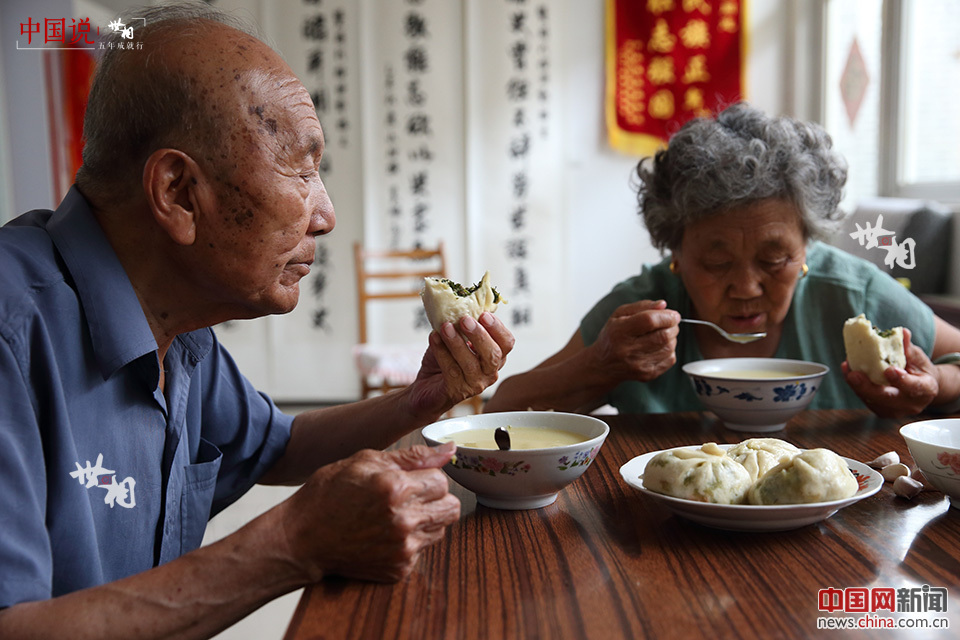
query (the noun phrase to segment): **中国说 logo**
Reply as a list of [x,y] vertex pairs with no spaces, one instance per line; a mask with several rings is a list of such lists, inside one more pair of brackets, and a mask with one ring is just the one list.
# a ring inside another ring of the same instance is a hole
[[[142,42],[134,40],[134,26],[123,23],[119,18],[107,24],[107,28],[111,34],[120,33],[120,41],[98,42],[101,31],[101,27],[92,25],[90,17],[78,19],[70,17],[68,25],[67,18],[45,18],[35,20],[32,16],[20,24],[20,36],[26,36],[26,42],[23,46],[19,38],[15,43],[18,50],[62,49],[66,48],[91,50],[102,49],[142,49]],[[138,18],[145,24],[146,19]],[[38,43],[42,36],[43,44]],[[38,40],[34,47],[34,38]]]

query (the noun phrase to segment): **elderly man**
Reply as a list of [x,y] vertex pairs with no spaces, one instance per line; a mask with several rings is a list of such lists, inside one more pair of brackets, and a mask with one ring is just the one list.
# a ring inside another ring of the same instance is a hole
[[[422,548],[436,541],[460,511],[439,468],[451,458],[453,447],[375,453],[392,442],[493,383],[514,340],[509,331],[490,313],[458,324],[469,346],[449,323],[431,336],[420,374],[407,390],[361,402],[288,417],[252,388],[208,327],[225,320],[288,312],[297,304],[300,279],[309,272],[317,237],[334,229],[334,210],[317,172],[325,140],[308,93],[276,53],[208,8],[166,7],[143,12],[142,49],[108,51],[98,70],[86,114],[84,162],[75,185],[56,211],[32,211],[0,230],[0,473],[0,638],[208,637],[275,597],[331,574],[390,581],[407,575]],[[205,522],[255,483],[306,483],[292,497],[218,543],[199,549]]]

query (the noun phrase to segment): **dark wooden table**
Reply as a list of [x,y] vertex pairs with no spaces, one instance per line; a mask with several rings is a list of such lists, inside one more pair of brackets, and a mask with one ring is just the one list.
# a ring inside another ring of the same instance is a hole
[[[648,416],[608,416],[612,431],[594,464],[549,507],[527,511],[500,511],[477,505],[473,494],[451,483],[462,504],[462,516],[441,542],[424,552],[412,577],[393,586],[330,578],[306,590],[287,631],[288,640],[327,638],[531,638],[796,638],[842,636],[889,638],[946,638],[960,635],[960,510],[950,508],[944,494],[927,491],[911,502],[895,497],[888,483],[879,493],[837,512],[827,520],[792,531],[773,533],[726,532],[701,526],[680,518],[621,480],[619,466],[643,452],[703,442],[735,443],[753,435],[729,431],[710,414],[691,413]],[[901,423],[856,411],[803,412],[776,435],[803,448],[828,447],[846,457],[866,461],[893,449],[908,463],[912,462],[897,429]],[[948,590],[947,612],[914,613],[819,611],[818,593],[823,589],[873,588],[922,589],[924,585]],[[878,629],[850,632],[818,630],[818,618],[880,624],[879,617],[915,627],[897,630]],[[949,624],[950,629],[915,629],[922,623]],[[421,440],[415,433],[401,443],[410,444]]]

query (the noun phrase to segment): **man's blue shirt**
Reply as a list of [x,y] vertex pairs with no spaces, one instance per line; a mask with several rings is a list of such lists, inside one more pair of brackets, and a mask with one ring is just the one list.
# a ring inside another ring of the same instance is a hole
[[73,187],[55,212],[40,210],[27,213],[0,229],[0,580],[0,607],[53,597],[144,571],[199,547],[208,518],[241,496],[283,454],[293,420],[250,385],[209,328],[179,335],[165,356],[165,392],[160,392],[157,344],[129,279],[83,196]]

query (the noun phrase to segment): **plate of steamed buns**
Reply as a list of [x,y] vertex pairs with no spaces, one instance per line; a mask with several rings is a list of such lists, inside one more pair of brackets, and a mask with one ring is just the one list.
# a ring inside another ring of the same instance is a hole
[[865,464],[843,457],[828,449],[801,449],[784,440],[773,438],[752,438],[736,444],[707,443],[650,452],[634,458],[621,467],[621,475],[628,484],[661,503],[679,516],[710,527],[741,531],[780,531],[794,529],[824,520],[840,509],[874,494],[883,486],[883,477]]

